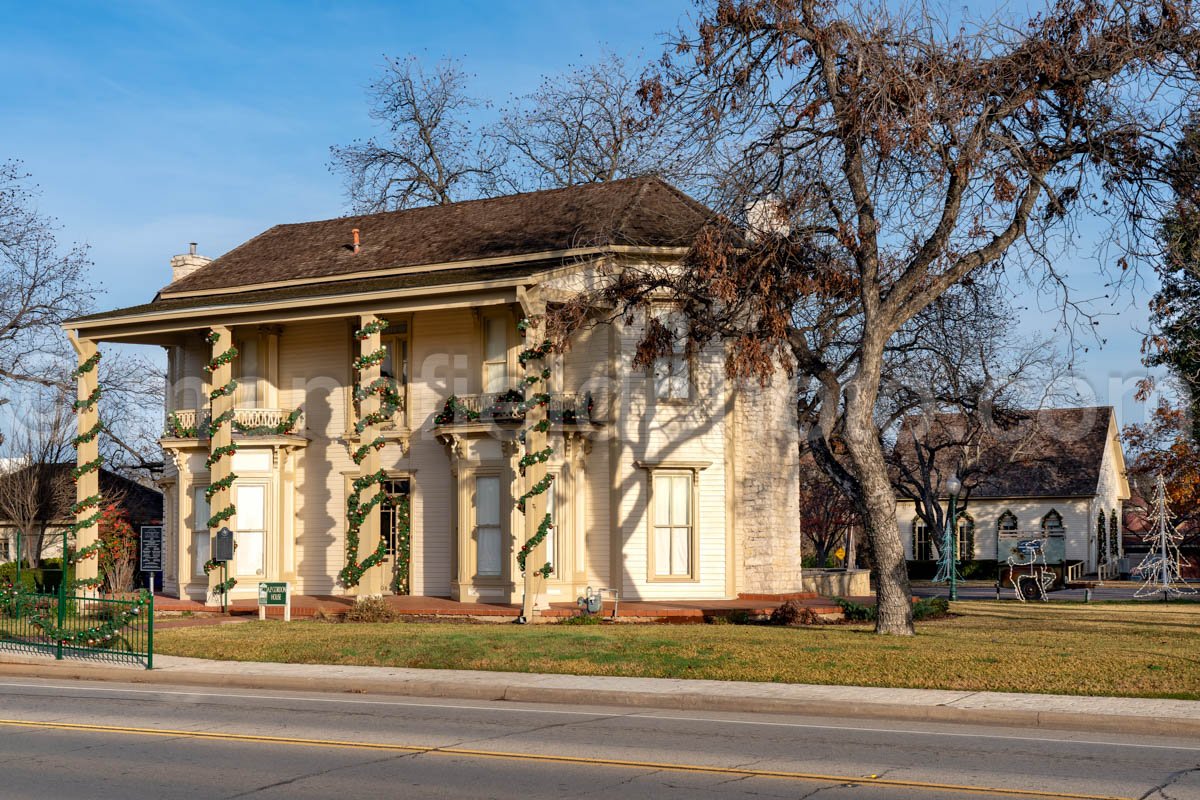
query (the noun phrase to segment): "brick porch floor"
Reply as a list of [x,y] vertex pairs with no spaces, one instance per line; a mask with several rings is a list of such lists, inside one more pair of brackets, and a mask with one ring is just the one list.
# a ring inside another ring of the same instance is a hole
[[[830,599],[809,593],[793,593],[782,595],[741,595],[738,599],[658,601],[621,600],[619,604],[619,619],[627,621],[666,622],[703,622],[706,617],[726,616],[743,611],[751,616],[768,615],[785,600],[796,599],[819,614],[839,614],[841,609]],[[488,619],[499,622],[515,619],[519,613],[518,605],[490,603],[465,603],[442,597],[418,596],[386,596],[384,601],[399,614],[406,616]],[[292,617],[312,617],[318,609],[333,614],[344,612],[353,604],[355,598],[329,595],[294,595],[292,603]],[[155,611],[162,612],[216,613],[220,611],[219,605],[207,605],[194,601],[155,595]],[[543,613],[544,617],[565,618],[579,613],[575,603],[551,603],[551,609]],[[235,600],[230,605],[230,612],[235,615],[257,614],[257,604],[250,600]],[[282,617],[282,608],[268,608],[269,617]],[[604,616],[612,615],[612,602],[604,602]],[[875,598],[853,598],[856,602],[873,603]]]

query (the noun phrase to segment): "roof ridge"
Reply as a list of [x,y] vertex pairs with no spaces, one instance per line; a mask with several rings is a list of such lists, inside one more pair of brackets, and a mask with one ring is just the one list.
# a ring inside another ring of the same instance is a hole
[[620,184],[651,180],[654,176],[633,176],[605,181],[594,181],[544,189],[537,189],[485,197],[472,198],[445,203],[424,205],[407,208],[331,217],[311,220],[276,224],[271,228],[281,228],[377,217],[410,213],[428,212],[449,207],[458,207],[538,195],[550,195],[570,191],[588,191]]

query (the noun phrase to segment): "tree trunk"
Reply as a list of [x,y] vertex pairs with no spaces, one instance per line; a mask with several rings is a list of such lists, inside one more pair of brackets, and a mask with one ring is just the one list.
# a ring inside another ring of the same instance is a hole
[[864,347],[864,358],[857,377],[848,388],[845,407],[846,446],[860,485],[865,531],[872,547],[877,578],[877,604],[876,633],[910,635],[914,633],[910,591],[902,542],[897,525],[895,493],[888,472],[873,412],[878,393],[879,370],[872,367],[868,349]]

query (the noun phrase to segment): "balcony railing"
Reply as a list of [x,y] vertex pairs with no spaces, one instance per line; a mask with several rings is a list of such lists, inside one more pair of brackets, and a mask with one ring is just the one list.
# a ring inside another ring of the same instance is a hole
[[[234,434],[250,432],[270,433],[285,427],[293,410],[256,408],[234,408]],[[164,438],[209,438],[208,429],[211,418],[210,411],[206,409],[183,409],[168,413],[164,430]],[[304,416],[302,411],[289,429],[278,435],[297,435],[305,428]]]
[[[524,416],[521,410],[522,396],[519,389],[503,392],[457,395],[448,398],[441,411],[435,418],[435,424],[440,426],[486,422],[512,422],[521,420]],[[552,393],[547,412],[551,424],[585,425],[598,423],[594,401],[590,391],[582,394],[558,392]]]

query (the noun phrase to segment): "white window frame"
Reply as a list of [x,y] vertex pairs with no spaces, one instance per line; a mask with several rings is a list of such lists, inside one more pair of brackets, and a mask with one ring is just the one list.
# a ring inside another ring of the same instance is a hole
[[[233,500],[235,507],[239,509],[232,520],[235,540],[241,546],[244,535],[258,534],[261,538],[261,562],[256,572],[242,572],[238,554],[235,550],[232,573],[239,577],[264,579],[266,575],[268,558],[267,554],[268,540],[267,533],[270,528],[271,485],[269,481],[257,480],[239,481],[233,486]],[[239,493],[247,489],[262,489],[262,513],[261,526],[250,528],[243,528],[243,516],[242,509],[246,505],[239,502]]]
[[[698,513],[698,473],[694,470],[674,468],[659,468],[649,470],[648,482],[647,580],[651,582],[696,582],[699,578],[698,571],[700,542]],[[687,522],[680,525],[673,502],[670,507],[671,520],[658,520],[658,496],[660,479],[681,480],[686,482],[687,502]],[[685,529],[687,546],[686,569],[680,572],[674,563],[670,564],[664,572],[660,572],[658,552],[660,529],[668,531],[668,557],[673,560],[674,554],[675,531]]]
[[[511,359],[511,353],[515,331],[511,314],[506,310],[502,312],[485,312],[480,316],[481,394],[501,393],[513,388],[515,375]],[[489,330],[493,323],[498,323],[504,330],[504,346],[500,355],[489,357],[488,353],[490,341]],[[489,372],[492,367],[499,367],[503,372],[503,377],[498,385],[493,385],[489,380]]]
[[[192,573],[193,577],[205,577],[203,566],[211,556],[211,533],[206,524],[211,513],[211,503],[203,496],[209,485],[193,485],[190,502],[192,519],[191,530]],[[199,545],[203,542],[203,548]]]
[[693,394],[693,370],[686,339],[686,318],[676,305],[671,303],[656,303],[651,306],[650,315],[673,332],[672,349],[670,354],[656,358],[652,367],[653,393],[658,401],[670,403],[685,403],[691,401]]
[[[472,568],[475,579],[480,582],[492,581],[499,582],[505,578],[505,531],[504,518],[507,505],[504,500],[505,484],[499,470],[475,471],[472,477],[471,489],[472,493]],[[480,523],[479,480],[490,480],[496,482],[496,521],[485,525]],[[496,557],[498,567],[495,572],[490,571],[485,573],[481,570],[482,542],[481,530],[495,531],[498,550]]]

